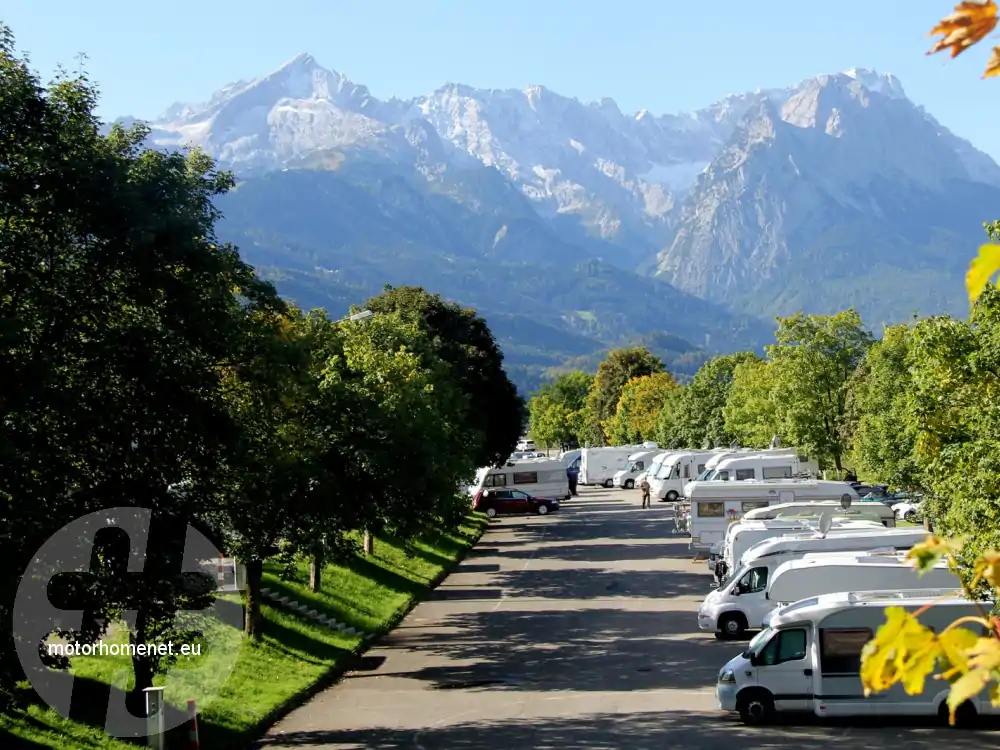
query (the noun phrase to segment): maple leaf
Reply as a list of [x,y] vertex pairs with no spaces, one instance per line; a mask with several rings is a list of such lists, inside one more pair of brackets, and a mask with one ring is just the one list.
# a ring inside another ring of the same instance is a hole
[[967,49],[985,38],[997,25],[997,6],[994,0],[986,0],[982,2],[967,0],[956,5],[953,14],[941,20],[930,32],[929,36],[942,35],[941,39],[937,41],[927,54],[933,54],[950,48],[952,58],[956,57]]
[[993,48],[991,56],[987,63],[987,66],[983,78],[986,78],[1000,76],[1000,45]]

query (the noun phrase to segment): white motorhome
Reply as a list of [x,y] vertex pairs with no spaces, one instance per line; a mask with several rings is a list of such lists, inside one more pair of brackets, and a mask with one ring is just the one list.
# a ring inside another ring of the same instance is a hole
[[540,458],[509,462],[501,467],[479,469],[476,483],[470,490],[470,494],[475,495],[486,489],[517,489],[536,497],[565,500],[571,497],[565,463],[558,460]]
[[896,526],[895,516],[891,508],[881,503],[862,503],[854,504],[844,509],[841,502],[823,501],[821,502],[804,502],[782,503],[759,508],[746,512],[743,516],[743,520],[764,520],[769,519],[793,521],[818,517],[822,513],[832,511],[835,517],[852,518],[860,520],[878,520],[882,525],[890,528]]
[[946,561],[941,561],[924,574],[919,574],[906,558],[905,554],[894,551],[878,552],[839,551],[826,553],[808,554],[799,559],[784,562],[775,571],[768,584],[765,598],[771,609],[762,621],[765,628],[781,609],[801,600],[821,594],[849,591],[863,581],[866,588],[890,591],[911,590],[952,590],[957,596],[963,589],[958,577],[949,567]]
[[[728,572],[734,569],[746,552],[761,541],[791,534],[813,534],[819,530],[819,516],[812,519],[791,520],[779,519],[756,521],[741,520],[730,525],[726,532],[726,536],[721,553],[709,567],[720,583],[725,580]],[[877,520],[853,519],[834,515],[831,519],[831,527],[828,534],[845,533],[855,529],[878,529],[885,528]]]
[[700,472],[694,479],[700,481],[704,481],[718,468],[720,463],[729,459],[753,455],[767,456],[782,455],[795,452],[793,448],[779,448],[756,449],[740,448],[715,449],[711,458],[705,462],[704,470]]
[[783,453],[765,453],[761,452],[730,456],[718,462],[711,473],[703,481],[741,481],[757,479],[779,479],[807,475],[813,478],[818,477],[819,467],[816,461],[787,450]]
[[675,502],[683,493],[684,485],[696,477],[705,470],[709,459],[719,454],[719,451],[695,451],[689,450],[672,452],[664,456],[659,465],[656,474],[648,477],[651,485],[651,496],[668,502]]
[[764,540],[751,547],[743,556],[735,571],[716,589],[708,594],[699,609],[698,620],[700,630],[717,633],[720,638],[739,638],[747,629],[760,627],[770,608],[766,594],[769,580],[780,565],[790,560],[798,559],[809,553],[845,551],[865,551],[877,548],[908,550],[927,539],[927,531],[905,528],[874,528],[836,531],[830,533],[796,534]]
[[579,485],[590,485],[603,486],[609,488],[613,486],[613,478],[617,472],[627,467],[631,455],[640,450],[653,450],[657,448],[657,444],[652,442],[641,445],[609,447],[585,448],[581,450],[581,457],[579,480]]
[[582,449],[577,448],[566,451],[559,454],[558,459],[560,461],[568,468],[579,468],[580,460]]
[[854,502],[860,498],[850,483],[836,481],[793,479],[749,480],[738,482],[718,482],[698,481],[689,483],[686,489],[686,495],[691,505],[690,533],[692,550],[710,550],[713,544],[722,541],[729,523],[739,519],[745,512],[758,508],[780,503],[837,501]]
[[630,489],[634,487],[638,477],[641,473],[646,472],[654,457],[657,455],[658,451],[654,450],[643,450],[633,454],[628,457],[628,465],[623,469],[617,472],[613,478],[613,486],[621,488]]
[[[957,597],[939,601],[934,597],[941,592],[927,591],[872,591],[826,594],[795,603],[772,620],[772,626],[754,637],[747,650],[727,662],[718,673],[716,694],[720,710],[738,713],[745,724],[764,724],[778,712],[809,712],[821,717],[871,716],[947,716],[946,699],[951,685],[944,681],[927,679],[920,694],[908,695],[901,684],[866,697],[860,679],[861,651],[885,621],[887,607],[901,607],[917,615],[920,623],[939,632],[959,617],[979,615],[977,607],[992,608],[992,604],[971,602]],[[984,692],[960,706],[956,716],[957,724],[972,724],[978,715],[998,713],[991,705],[988,694]],[[986,635],[985,629],[967,625],[979,638]]]

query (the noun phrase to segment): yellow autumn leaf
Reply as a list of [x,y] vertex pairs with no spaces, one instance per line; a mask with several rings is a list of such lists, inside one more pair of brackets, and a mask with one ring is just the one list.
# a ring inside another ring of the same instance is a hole
[[950,49],[952,58],[956,57],[970,47],[984,39],[997,25],[997,6],[994,0],[986,0],[982,2],[967,0],[956,5],[953,13],[939,22],[930,32],[930,36],[940,35],[941,37],[927,54],[931,54]]
[[993,48],[984,73],[983,78],[986,78],[1000,76],[1000,45]]
[[968,654],[977,644],[979,638],[973,631],[963,627],[952,627],[942,632],[937,638],[940,654],[943,659],[952,667],[964,672],[968,671]]
[[860,677],[866,696],[874,692],[881,692],[898,683],[902,683],[907,693],[916,694],[922,692],[925,679],[934,669],[940,650],[935,634],[922,625],[913,614],[898,606],[886,607],[886,621],[879,629],[874,639],[867,643],[862,652]]
[[993,276],[1000,270],[1000,245],[994,244],[984,244],[979,249],[978,255],[971,263],[966,278],[966,284],[970,305],[975,304],[989,280]]
[[1000,684],[996,683],[992,683],[989,688],[989,696],[991,703],[994,707],[1000,707]]
[[962,539],[945,539],[941,537],[929,535],[927,539],[911,548],[906,557],[919,572],[923,573],[932,569],[942,558],[959,552],[962,547]]
[[967,652],[969,670],[975,670],[980,669],[992,672],[1000,669],[1000,640],[994,637],[981,637]]
[[952,684],[947,699],[947,703],[949,710],[949,724],[954,725],[956,709],[966,701],[978,695],[987,685],[990,681],[991,677],[989,672],[985,670],[973,670],[964,675]]
[[976,579],[984,579],[995,589],[1000,589],[1000,552],[993,550],[989,550],[981,555],[975,567],[975,575]]

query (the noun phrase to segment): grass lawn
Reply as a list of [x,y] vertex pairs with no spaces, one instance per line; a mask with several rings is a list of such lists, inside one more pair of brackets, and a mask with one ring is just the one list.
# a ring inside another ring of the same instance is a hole
[[[187,698],[198,698],[201,747],[217,750],[244,748],[287,709],[333,680],[353,655],[363,649],[363,637],[345,635],[290,611],[264,605],[265,638],[258,644],[242,640],[237,632],[219,633],[211,640],[214,648],[221,642],[235,649],[235,665],[227,680],[223,670],[213,670],[212,665],[221,663],[221,653],[182,658],[170,674],[166,695],[169,703],[183,711]],[[392,540],[376,539],[373,557],[358,555],[341,565],[326,566],[320,592],[308,591],[306,563],[299,565],[295,580],[281,581],[277,568],[266,568],[264,586],[288,595],[311,608],[368,633],[388,631],[480,536],[487,524],[485,517],[470,518],[458,533],[431,532],[413,545],[411,556]],[[74,721],[59,716],[54,710],[35,705],[0,718],[0,746],[3,750],[80,749],[134,750],[135,745],[109,738],[102,730],[109,697],[129,688],[132,667],[128,657],[74,657],[71,669],[77,679],[73,708]],[[182,728],[168,737],[170,747],[185,748],[186,735]],[[110,641],[128,642],[124,628],[108,636]],[[209,702],[201,696],[218,695]]]

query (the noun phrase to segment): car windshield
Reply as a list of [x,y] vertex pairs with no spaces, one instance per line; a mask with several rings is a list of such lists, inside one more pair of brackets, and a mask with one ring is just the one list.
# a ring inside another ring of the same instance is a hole
[[740,566],[719,586],[718,590],[721,591],[726,589],[733,585],[737,581],[747,572],[747,566]]
[[743,656],[748,657],[759,654],[767,644],[772,635],[775,631],[770,627],[765,627],[751,640]]

